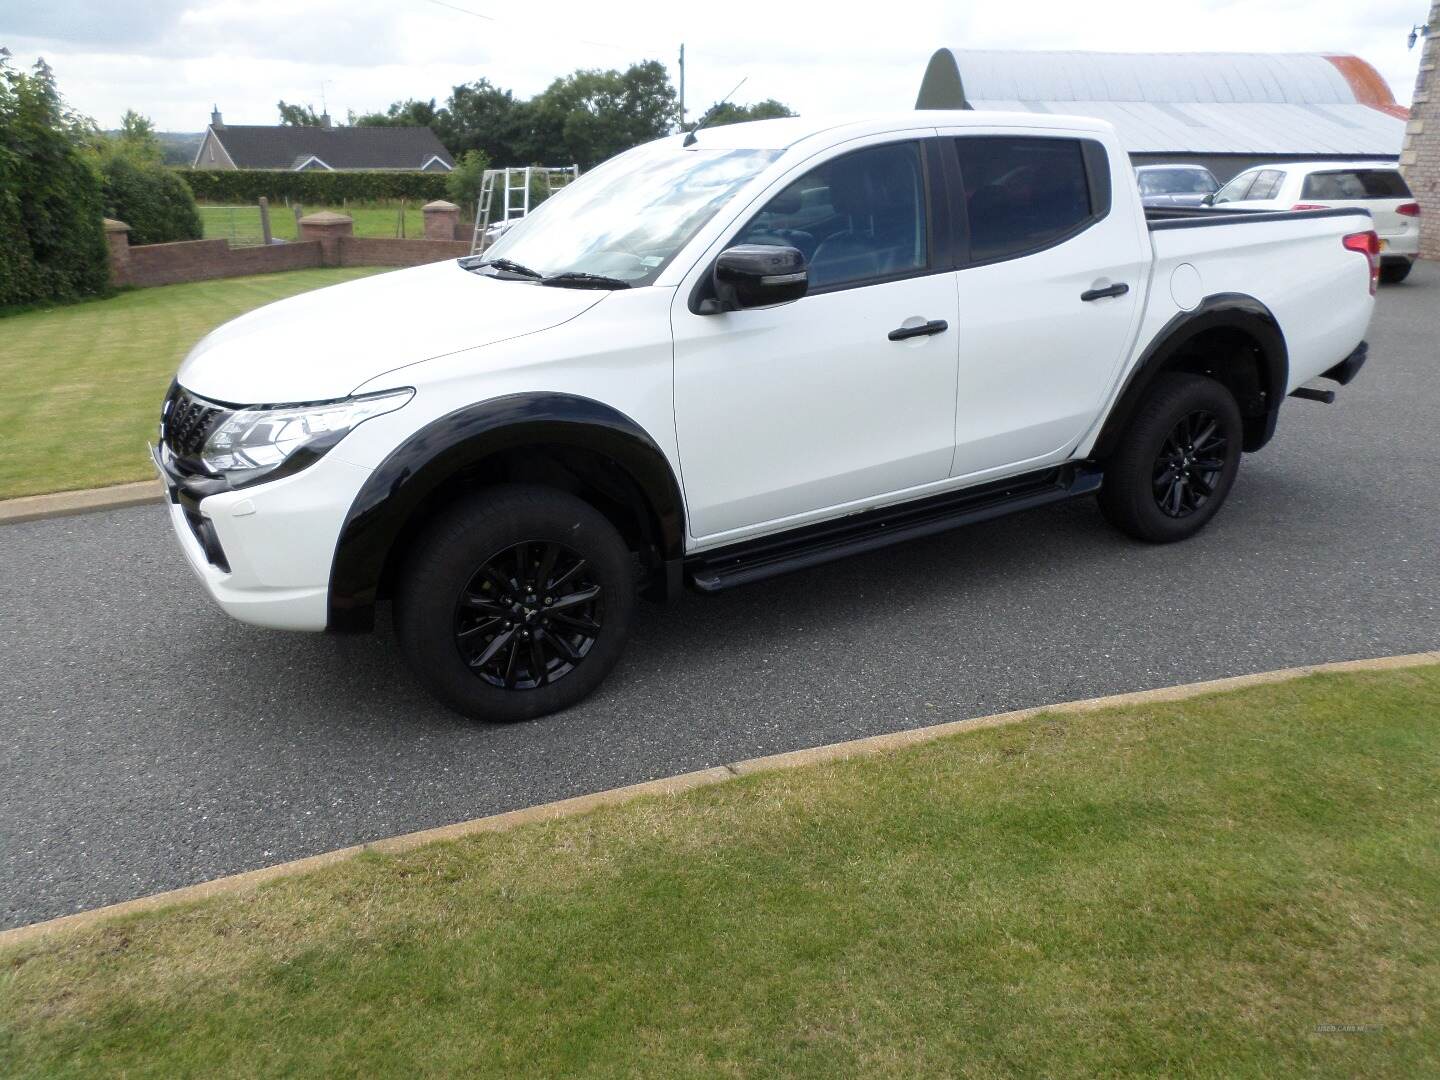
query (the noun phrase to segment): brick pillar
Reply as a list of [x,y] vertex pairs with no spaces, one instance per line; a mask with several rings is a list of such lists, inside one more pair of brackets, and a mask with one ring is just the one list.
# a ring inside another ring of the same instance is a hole
[[353,219],[349,216],[328,211],[321,211],[300,218],[298,223],[301,241],[319,241],[321,245],[321,263],[325,266],[341,266],[340,238],[353,236]]
[[1399,163],[1421,207],[1421,256],[1440,260],[1440,70],[1440,0],[1434,0],[1427,20],[1430,31],[1425,43],[1415,87],[1411,114]]
[[116,285],[124,285],[130,282],[130,248],[128,236],[130,227],[124,222],[106,218],[104,224],[108,250],[108,256],[111,284]]
[[422,207],[424,222],[424,235],[427,240],[437,240],[452,241],[456,239],[459,219],[459,208],[456,204],[443,200],[435,200]]

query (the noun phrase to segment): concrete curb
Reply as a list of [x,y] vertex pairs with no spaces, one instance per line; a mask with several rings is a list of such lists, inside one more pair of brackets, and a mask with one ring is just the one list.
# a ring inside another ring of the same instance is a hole
[[146,481],[89,489],[0,500],[0,525],[18,523],[122,508],[161,501],[163,497],[163,490],[157,478]]
[[213,897],[250,891],[267,882],[298,875],[347,860],[365,852],[400,853],[434,842],[453,840],[481,833],[506,831],[526,824],[581,815],[600,808],[652,796],[673,796],[743,776],[885,753],[963,732],[1017,723],[1041,715],[1079,714],[1117,707],[1174,702],[1210,694],[1295,680],[1311,674],[1384,671],[1440,664],[1440,650],[1394,656],[1306,666],[1063,703],[962,720],[741,761],[370,842],[0,932],[0,947],[20,944],[118,917]]

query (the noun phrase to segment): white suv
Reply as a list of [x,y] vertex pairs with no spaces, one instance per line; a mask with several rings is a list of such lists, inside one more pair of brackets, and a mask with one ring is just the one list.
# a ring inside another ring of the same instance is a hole
[[1221,188],[1207,204],[1227,210],[1313,210],[1356,207],[1371,212],[1381,244],[1381,280],[1390,284],[1405,280],[1419,252],[1421,209],[1395,163],[1382,161],[1360,162],[1329,161],[1257,166],[1240,173]]

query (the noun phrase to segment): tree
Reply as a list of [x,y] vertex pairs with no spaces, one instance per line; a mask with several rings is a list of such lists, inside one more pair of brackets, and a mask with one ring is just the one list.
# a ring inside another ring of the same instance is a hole
[[664,65],[654,60],[633,65],[625,71],[580,70],[556,80],[541,94],[528,103],[531,121],[527,160],[556,164],[578,163],[587,169],[623,150],[667,134],[676,108],[676,94]]
[[730,103],[723,103],[713,107],[705,121],[705,127],[713,127],[748,121],[792,116],[797,115],[786,105],[772,98],[748,105],[738,105]]
[[163,152],[160,141],[150,119],[131,109],[126,111],[122,118],[121,127],[116,140],[123,153],[133,161],[159,164],[163,158]]
[[430,125],[450,153],[458,160],[469,150],[481,150],[493,161],[505,165],[518,165],[526,160],[526,129],[528,125],[528,104],[515,99],[512,91],[500,89],[482,78],[474,82],[455,86],[445,106],[439,110]]
[[11,68],[9,52],[0,47],[0,307],[49,300],[69,300],[105,292],[108,287],[108,261],[102,221],[100,183],[84,151],[96,134],[93,122],[67,109],[57,89],[51,68],[39,59],[29,75]]
[[384,113],[370,113],[351,117],[351,126],[432,126],[435,122],[438,114],[435,99],[431,98],[427,101],[420,101],[413,99],[392,103]]
[[193,193],[179,173],[156,162],[137,160],[122,152],[112,152],[103,156],[99,165],[105,216],[123,221],[130,226],[129,240],[132,245],[140,245],[200,239],[204,232]]
[[284,100],[280,100],[277,105],[282,126],[312,127],[321,127],[323,123],[321,115],[316,113],[312,105],[287,104]]
[[457,162],[455,167],[447,176],[445,181],[447,197],[462,208],[465,213],[474,211],[478,203],[484,172],[489,166],[489,160],[483,151],[472,149],[464,153]]

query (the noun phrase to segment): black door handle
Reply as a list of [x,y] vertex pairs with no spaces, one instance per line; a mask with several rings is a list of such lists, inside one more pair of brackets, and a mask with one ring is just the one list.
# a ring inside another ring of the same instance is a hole
[[1130,290],[1127,283],[1117,283],[1104,288],[1092,289],[1082,292],[1080,299],[1087,302],[1110,297],[1116,297],[1124,295]]
[[889,332],[888,337],[889,341],[898,341],[916,337],[933,335],[945,332],[948,328],[948,322],[944,320],[931,320],[923,324],[914,326],[902,326]]

